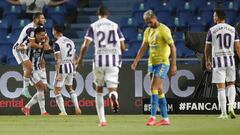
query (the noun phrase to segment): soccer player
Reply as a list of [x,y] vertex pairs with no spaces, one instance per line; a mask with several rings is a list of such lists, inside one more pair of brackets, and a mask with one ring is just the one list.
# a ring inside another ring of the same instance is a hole
[[108,19],[109,13],[107,7],[102,6],[97,9],[97,14],[99,18],[96,22],[92,23],[86,33],[84,42],[81,48],[79,60],[79,64],[82,65],[83,59],[91,42],[94,41],[95,52],[93,66],[94,81],[96,86],[96,95],[95,100],[97,113],[100,121],[99,126],[107,126],[107,122],[105,118],[104,104],[103,93],[103,87],[105,82],[109,92],[109,96],[113,112],[118,112],[119,107],[117,90],[118,84],[118,77],[119,69],[121,66],[122,61],[121,58],[122,50],[125,50],[124,38],[117,24]]
[[31,96],[28,90],[29,82],[31,75],[31,74],[33,70],[31,61],[30,61],[28,56],[27,55],[25,50],[24,52],[22,49],[24,46],[26,51],[27,48],[27,46],[23,44],[26,40],[30,40],[28,41],[31,42],[32,46],[36,46],[34,35],[34,30],[37,26],[42,25],[44,25],[46,20],[45,19],[44,15],[41,13],[36,13],[33,18],[33,22],[32,22],[25,26],[21,32],[19,37],[17,41],[14,45],[12,51],[15,58],[18,63],[18,64],[22,64],[23,69],[24,73],[23,78],[23,88],[22,95],[23,95],[28,98],[31,98]]
[[[239,37],[234,27],[231,26],[225,23],[225,15],[224,11],[218,9],[214,11],[213,18],[215,24],[217,24],[210,28],[207,35],[205,49],[205,64],[207,69],[210,70],[212,69],[212,83],[216,83],[216,84],[218,91],[218,100],[221,110],[221,114],[218,118],[224,119],[228,119],[226,108],[226,97],[225,90],[228,90],[228,95],[227,93],[229,103],[228,110],[229,114],[231,118],[236,118],[236,115],[235,115],[233,106],[235,101],[236,92],[234,83],[236,76],[234,54],[234,52],[235,48],[238,56],[239,57],[240,56],[240,52]],[[225,81],[227,86],[226,88],[225,86]]]
[[[170,121],[168,117],[167,107],[167,103],[164,92],[163,87],[163,81],[167,75],[169,68],[172,75],[175,75],[177,71],[176,62],[176,49],[171,33],[170,29],[165,25],[159,22],[156,16],[152,10],[148,10],[144,13],[143,17],[145,21],[148,26],[145,31],[144,33],[144,37],[141,48],[140,49],[134,61],[131,66],[132,70],[135,70],[139,61],[145,53],[148,48],[149,48],[148,71],[150,73],[151,79],[151,93],[152,91],[151,100],[151,116],[145,125],[150,126],[156,125],[154,126],[165,125],[169,125]],[[156,121],[156,115],[158,107],[159,105],[161,112],[161,114],[163,119],[157,122]],[[170,53],[172,58],[170,65],[169,59]]]
[[34,30],[35,43],[37,43],[37,45],[33,46],[31,46],[31,42],[29,42],[29,39],[22,43],[28,46],[29,46],[26,53],[29,57],[30,62],[31,60],[33,70],[31,80],[34,84],[34,85],[37,90],[37,92],[25,106],[21,109],[23,113],[27,116],[30,115],[30,110],[31,106],[32,106],[38,102],[40,109],[42,115],[48,115],[45,108],[45,99],[44,94],[45,84],[43,83],[41,67],[40,64],[43,58],[44,52],[45,50],[49,50],[50,49],[49,42],[50,41],[46,40],[46,32],[44,28],[43,27],[39,27]]
[[63,32],[64,28],[60,26],[54,26],[53,31],[53,36],[57,39],[55,43],[54,52],[55,59],[56,63],[55,67],[56,69],[56,73],[54,85],[54,91],[56,98],[56,102],[61,112],[59,115],[67,115],[64,105],[64,101],[62,96],[61,93],[61,89],[65,83],[65,85],[67,90],[68,91],[75,106],[75,113],[77,114],[81,114],[81,111],[79,107],[77,96],[75,92],[72,87],[75,69],[75,64],[74,66],[75,60],[75,45],[73,41],[63,35]]

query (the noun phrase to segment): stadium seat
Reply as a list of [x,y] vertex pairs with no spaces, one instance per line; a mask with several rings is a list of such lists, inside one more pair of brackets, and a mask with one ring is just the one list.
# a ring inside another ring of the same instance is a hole
[[194,32],[204,32],[205,31],[205,27],[201,24],[190,24],[189,27],[189,31]]
[[26,19],[17,19],[17,20],[13,22],[12,31],[13,34],[15,35],[19,35],[22,30],[25,26],[31,22],[30,20]]
[[85,56],[86,59],[93,59],[94,55],[94,46],[92,45],[90,46],[89,46],[88,50]]
[[143,28],[145,24],[143,17],[144,11],[136,11],[138,12],[133,12],[133,15],[132,16],[134,20],[137,20],[137,25],[139,28]]
[[122,27],[123,26],[137,26],[137,22],[134,18],[130,17],[126,18],[122,18],[120,22],[120,26]]
[[5,9],[3,15],[3,19],[5,19],[6,20],[8,24],[12,26],[13,24],[21,14],[22,10],[22,8],[19,4],[19,6],[13,5],[12,4],[9,8]]
[[222,5],[222,8],[225,9],[231,10],[235,10],[236,13],[239,7],[238,3],[236,2],[238,1],[224,1]]
[[230,24],[235,25],[236,21],[235,23],[235,19],[237,16],[237,12],[235,10],[231,9],[225,9],[224,12],[225,10],[226,18],[226,22]]
[[145,11],[149,9],[150,9],[150,5],[146,2],[140,2],[142,3],[138,3],[133,6],[133,12]]
[[8,57],[7,60],[7,64],[10,66],[17,66],[18,64],[15,58],[13,57]]
[[196,56],[195,57],[195,52],[186,47],[185,42],[183,41],[176,41],[175,44],[176,44],[177,52],[177,57],[182,58],[195,58]]
[[206,20],[207,25],[211,25],[213,21],[212,22],[213,18],[213,10],[211,9],[201,9],[200,12],[201,15],[199,16],[202,18],[204,18],[205,22]]
[[178,17],[182,19],[183,20],[185,24],[187,24],[192,20],[193,16],[193,12],[190,10],[180,9],[176,12],[178,12]]
[[53,38],[52,31],[53,25],[53,21],[50,19],[46,19],[45,27],[48,35],[50,39]]
[[53,21],[55,23],[59,25],[63,25],[64,23],[65,16],[66,10],[66,9],[65,5],[60,5],[62,6],[57,6],[51,7],[49,6],[47,10],[47,16],[51,18]]
[[169,10],[158,10],[157,13],[156,13],[159,20],[161,22],[165,24],[169,27],[171,28],[174,27],[174,22],[171,11]]
[[133,26],[123,26],[125,27],[121,27],[121,30],[123,34],[124,35],[127,42],[131,40],[134,40],[136,37],[138,33],[137,32],[137,28]]
[[198,1],[200,0],[191,0],[190,3],[190,5],[194,5],[197,10],[201,9],[205,7],[206,7],[207,3],[207,0],[201,0],[201,2]]
[[173,10],[176,10],[181,8],[184,7],[184,1],[182,0],[169,0],[169,4],[173,7]]
[[[203,2],[204,6],[200,9],[203,10],[207,10],[205,9],[210,10],[214,10],[217,6],[217,2],[213,0],[209,0],[207,1],[205,2],[207,3]],[[198,3],[200,3],[199,1]]]
[[175,32],[173,36],[174,38],[175,43],[176,42],[180,41],[184,41],[185,39],[185,37],[184,32]]
[[2,39],[6,37],[7,36],[8,28],[9,27],[6,21],[5,22],[4,20],[0,22],[0,39]]

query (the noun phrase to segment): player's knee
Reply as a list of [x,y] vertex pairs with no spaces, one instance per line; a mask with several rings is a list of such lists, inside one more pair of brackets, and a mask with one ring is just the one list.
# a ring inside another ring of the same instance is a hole
[[72,91],[73,89],[72,90],[72,85],[65,85],[66,88],[68,92]]
[[59,87],[55,87],[54,92],[55,95],[57,95],[61,94],[61,89]]
[[227,82],[227,87],[232,86],[236,85],[235,84],[235,82],[233,81],[231,82]]

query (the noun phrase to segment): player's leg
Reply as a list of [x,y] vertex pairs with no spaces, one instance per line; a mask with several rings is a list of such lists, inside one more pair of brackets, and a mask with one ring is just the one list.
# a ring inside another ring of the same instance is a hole
[[43,82],[47,87],[48,89],[53,90],[54,89],[52,85],[47,82],[46,68],[44,67],[46,67],[45,64],[45,59],[42,59],[40,64],[41,68],[41,73],[42,71],[41,77]]
[[45,97],[44,92],[45,86],[41,80],[39,81],[35,84],[35,86],[37,90],[37,94],[36,92],[37,96],[37,100],[40,108],[41,114],[42,115],[50,115],[46,112],[45,105]]
[[159,86],[159,105],[161,112],[162,120],[161,120],[154,125],[169,125],[170,123],[169,117],[168,116],[167,105],[167,101],[164,93],[163,82],[163,81],[166,77],[169,70],[169,65],[164,64],[160,64],[157,69],[156,78],[157,76],[156,80],[157,84],[155,84]]
[[30,108],[38,102],[37,97],[37,93],[35,93],[28,103],[23,107],[22,106],[21,110],[24,114],[26,116],[30,115],[30,111],[31,113]]
[[73,82],[73,73],[69,74],[68,74],[66,78],[65,84],[66,88],[69,93],[71,97],[71,99],[74,104],[75,108],[75,112],[77,115],[81,114],[81,110],[79,106],[77,96],[75,90],[74,91],[72,86]]
[[103,93],[104,77],[104,70],[102,68],[94,67],[93,70],[94,76],[94,80],[96,87],[96,97],[95,95],[96,108],[98,116],[100,123],[99,121],[99,126],[106,126],[107,124],[105,116],[104,104]]
[[23,95],[28,98],[31,98],[32,97],[29,92],[28,89],[30,82],[30,78],[33,70],[32,68],[32,64],[30,60],[26,60],[22,62],[23,70],[24,70],[23,81],[23,88],[22,95]]
[[65,74],[62,74],[63,79],[61,80],[57,80],[56,77],[56,75],[54,81],[55,81],[54,84],[54,93],[56,97],[55,96],[56,102],[61,112],[59,115],[67,115],[64,104],[64,100],[61,93],[61,88],[63,87],[65,78]]
[[227,100],[226,102],[225,86],[225,83],[226,73],[225,69],[213,69],[212,76],[212,81],[214,84],[215,82],[218,90],[218,99],[219,105],[221,109],[221,116],[220,114],[219,118],[223,119],[227,118],[226,105]]
[[112,111],[115,113],[117,113],[119,110],[118,94],[117,90],[118,84],[119,83],[118,80],[119,68],[117,67],[108,67],[110,68],[106,68],[105,73],[105,79],[104,79],[106,83],[107,87],[109,91],[109,96],[111,104]]
[[235,82],[236,78],[235,75],[236,77],[236,72],[235,67],[231,67],[227,69],[226,80],[227,81],[227,85],[226,89],[228,93],[227,94],[229,103],[228,106],[228,112],[230,116],[232,119],[236,118],[236,115],[234,111],[234,106],[236,94]]

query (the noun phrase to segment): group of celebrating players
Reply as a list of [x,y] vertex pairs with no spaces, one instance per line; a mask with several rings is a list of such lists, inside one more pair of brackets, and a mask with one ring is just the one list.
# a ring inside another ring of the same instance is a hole
[[[60,26],[55,25],[52,30],[52,34],[56,40],[52,48],[49,44],[49,39],[44,27],[45,19],[43,13],[36,13],[33,18],[33,22],[24,27],[17,41],[13,47],[13,53],[18,63],[22,65],[24,73],[23,76],[23,88],[22,95],[32,99],[22,108],[22,112],[26,115],[30,115],[30,107],[38,102],[42,115],[49,115],[45,108],[45,98],[44,93],[47,88],[51,86],[47,82],[44,55],[45,52],[53,50],[56,64],[55,65],[56,72],[53,87],[57,105],[60,111],[60,115],[67,115],[64,105],[64,101],[61,93],[61,89],[64,85],[68,91],[75,106],[75,110],[76,114],[81,114],[81,109],[79,108],[77,96],[72,86],[74,75],[78,66],[83,66],[83,60],[89,46],[92,41],[94,42],[95,52],[93,60],[93,66],[94,80],[96,87],[96,108],[99,120],[99,126],[107,126],[107,122],[105,116],[103,94],[103,87],[105,83],[109,91],[109,96],[113,112],[118,112],[119,108],[117,88],[119,83],[118,78],[119,70],[122,63],[122,52],[126,50],[124,42],[124,36],[116,23],[108,19],[109,13],[106,7],[102,6],[97,9],[98,20],[90,25],[85,36],[80,52],[79,57],[77,57],[75,46],[72,40],[63,35],[64,28]],[[145,31],[142,45],[131,67],[134,71],[138,63],[148,48],[149,48],[148,72],[151,74],[151,116],[145,125],[149,126],[170,125],[167,109],[167,103],[163,88],[163,81],[169,70],[173,76],[177,73],[176,58],[176,48],[169,28],[165,25],[159,22],[156,16],[152,10],[148,10],[144,13],[143,17],[148,27]],[[220,118],[227,118],[226,108],[225,81],[227,81],[228,86],[229,112],[232,118],[236,117],[232,107],[235,100],[235,88],[234,84],[235,78],[234,58],[232,52],[234,49],[234,42],[240,57],[239,44],[239,39],[234,28],[224,23],[224,18],[222,17],[222,11],[214,11],[214,18],[217,25],[211,28],[207,37],[206,54],[206,62],[207,68],[213,70],[213,82],[217,84],[219,90],[218,95],[222,113]],[[37,90],[36,94],[31,96],[28,90],[30,84],[34,85]],[[157,108],[160,107],[162,119],[160,121],[156,121]],[[221,49],[214,49],[217,45]],[[212,56],[209,55],[212,49]],[[171,54],[171,61],[168,59]]]

